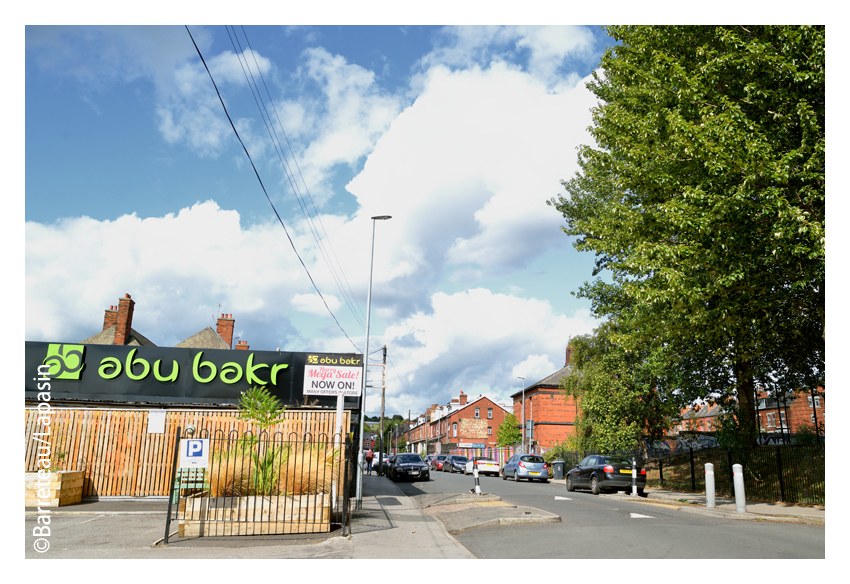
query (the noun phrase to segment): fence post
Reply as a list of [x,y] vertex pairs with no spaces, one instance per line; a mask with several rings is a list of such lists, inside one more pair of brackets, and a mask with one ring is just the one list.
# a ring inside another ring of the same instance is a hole
[[735,494],[734,473],[731,454],[731,448],[727,448],[727,458],[728,468],[729,472],[732,495],[734,498]]
[[[168,542],[171,519],[172,502],[174,494],[176,473],[180,445],[181,429],[179,426],[176,432],[176,439],[173,458],[172,471],[170,478],[170,485],[167,512],[165,532],[163,541],[166,546]],[[178,496],[179,494],[179,485],[178,487]]]
[[690,465],[692,484],[692,491],[696,493],[695,476],[695,466],[692,446],[689,446],[690,456]]
[[662,464],[663,457],[663,453],[659,453],[659,465],[660,485],[662,489],[664,487],[663,470],[663,462]]
[[785,502],[784,489],[783,474],[782,463],[780,447],[775,447],[777,458],[778,469],[778,473],[780,492],[780,501]]

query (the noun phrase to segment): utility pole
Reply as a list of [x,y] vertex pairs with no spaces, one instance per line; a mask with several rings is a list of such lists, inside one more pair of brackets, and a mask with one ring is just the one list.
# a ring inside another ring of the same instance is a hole
[[409,408],[408,417],[408,422],[406,446],[407,451],[410,451],[410,440],[411,418],[411,411]]
[[383,363],[381,391],[381,413],[379,430],[380,434],[379,470],[379,475],[383,475],[383,465],[382,460],[384,449],[384,425],[385,403],[386,375],[386,368],[387,350],[386,345],[383,345]]

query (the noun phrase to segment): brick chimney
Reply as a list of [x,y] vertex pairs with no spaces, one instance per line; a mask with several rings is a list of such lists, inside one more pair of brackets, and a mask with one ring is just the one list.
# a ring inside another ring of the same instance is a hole
[[116,328],[113,345],[126,345],[129,339],[135,302],[131,298],[130,294],[125,294],[125,297],[119,300],[116,323]]
[[467,398],[468,396],[461,391],[460,393],[459,400],[460,405],[466,405],[467,403]]
[[237,350],[243,350],[247,351],[249,350],[249,346],[246,341],[237,341],[237,346],[234,348]]
[[225,342],[228,346],[228,348],[232,348],[232,342],[234,326],[234,319],[232,318],[232,314],[221,314],[221,317],[217,321],[217,333]]
[[573,353],[573,348],[569,344],[566,348],[566,355],[565,366],[570,365],[572,353]]
[[103,328],[102,330],[105,330],[117,324],[118,314],[117,306],[110,305],[109,309],[105,310]]

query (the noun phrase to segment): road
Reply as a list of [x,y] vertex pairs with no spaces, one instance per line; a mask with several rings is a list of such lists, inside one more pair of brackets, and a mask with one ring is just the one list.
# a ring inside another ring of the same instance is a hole
[[[825,558],[825,527],[816,525],[733,520],[678,511],[673,507],[609,497],[598,497],[586,492],[568,493],[563,485],[506,481],[493,477],[481,477],[482,492],[496,494],[509,504],[535,507],[560,515],[562,523],[478,528],[463,531],[454,536],[478,558],[551,558],[620,558],[624,559],[699,558],[755,559],[786,558]],[[461,493],[469,490],[474,484],[472,476],[434,472],[430,482],[398,483],[407,496],[416,497],[423,494]]]

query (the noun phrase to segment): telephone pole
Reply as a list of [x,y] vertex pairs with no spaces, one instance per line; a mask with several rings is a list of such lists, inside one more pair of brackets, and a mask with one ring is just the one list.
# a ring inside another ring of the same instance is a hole
[[384,450],[384,425],[385,403],[386,375],[386,366],[387,350],[386,345],[383,345],[383,359],[382,372],[381,395],[381,411],[379,431],[380,435],[379,467],[379,475],[383,475],[383,467],[382,458]]

